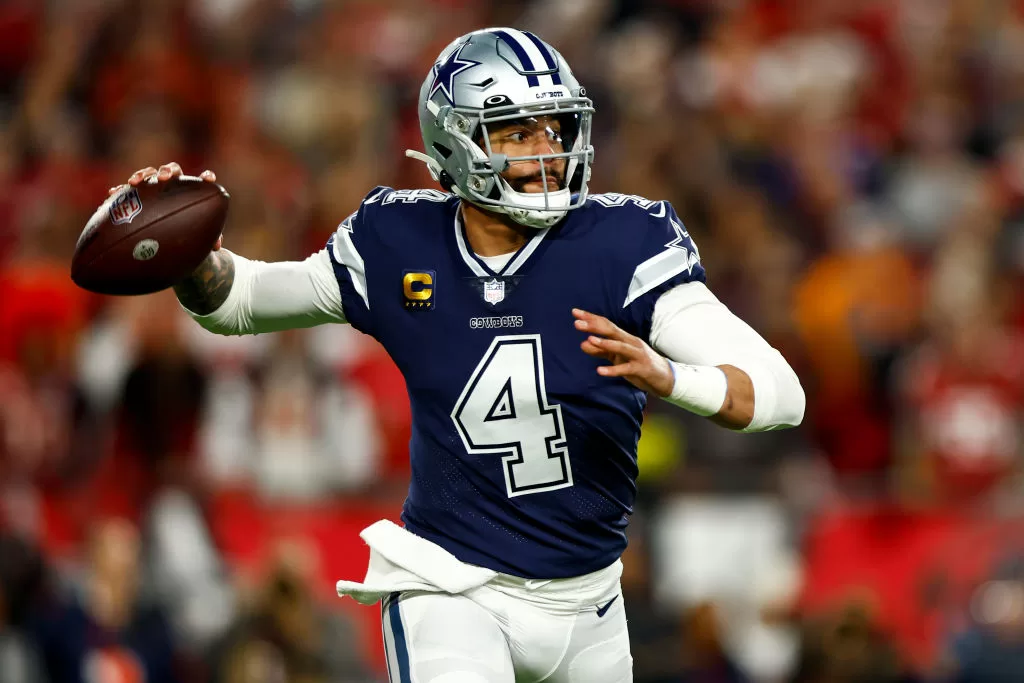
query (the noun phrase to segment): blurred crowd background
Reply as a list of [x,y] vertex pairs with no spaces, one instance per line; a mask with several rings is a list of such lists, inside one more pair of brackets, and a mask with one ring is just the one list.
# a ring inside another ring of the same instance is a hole
[[423,168],[402,153],[421,146],[415,112],[418,88],[438,51],[460,33],[494,24],[532,30],[561,50],[596,103],[594,190],[671,200],[700,247],[713,291],[790,359],[809,394],[806,421],[797,431],[738,435],[659,402],[651,403],[641,443],[641,486],[623,578],[638,683],[859,683],[1024,681],[1024,447],[1024,1],[1008,0],[7,0],[0,4],[0,682],[385,682],[378,612],[334,597],[334,580],[361,577],[367,555],[357,531],[380,517],[397,518],[406,485],[409,417],[402,379],[377,343],[342,325],[249,338],[214,338],[186,319],[170,293],[130,299],[97,298],[75,288],[67,275],[76,237],[108,189],[139,168],[176,160],[191,174],[210,167],[233,196],[225,245],[264,261],[301,258],[315,251],[372,186],[433,187]]

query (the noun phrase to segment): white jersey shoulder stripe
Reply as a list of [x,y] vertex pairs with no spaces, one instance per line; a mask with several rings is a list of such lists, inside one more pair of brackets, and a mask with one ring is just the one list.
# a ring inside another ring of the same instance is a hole
[[356,214],[354,213],[341,223],[335,234],[333,245],[333,256],[336,261],[346,267],[352,280],[355,289],[368,309],[370,308],[367,289],[364,261],[358,252],[352,239],[352,223]]
[[699,263],[699,253],[688,248],[684,243],[687,233],[677,221],[671,219],[671,224],[676,233],[676,238],[665,245],[665,249],[637,266],[633,273],[623,308],[627,307],[634,301],[655,288],[684,271],[692,272],[693,267]]

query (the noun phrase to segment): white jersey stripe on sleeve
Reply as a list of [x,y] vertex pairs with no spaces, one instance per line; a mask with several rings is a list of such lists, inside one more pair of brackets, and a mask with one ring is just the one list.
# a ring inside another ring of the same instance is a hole
[[671,246],[637,266],[633,274],[623,307],[627,307],[634,301],[653,289],[684,271],[690,272],[698,262],[698,257],[688,249],[681,246]]
[[336,261],[346,267],[352,280],[354,288],[363,300],[368,310],[370,306],[368,298],[364,262],[357,250],[351,237],[350,227],[353,216],[349,216],[341,225],[336,232],[333,244],[333,254]]

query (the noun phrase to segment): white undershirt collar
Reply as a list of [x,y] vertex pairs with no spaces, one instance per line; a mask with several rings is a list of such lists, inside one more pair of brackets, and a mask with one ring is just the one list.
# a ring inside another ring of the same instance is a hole
[[[550,230],[550,228],[539,229],[525,245],[515,252],[494,257],[482,257],[472,252],[469,248],[468,241],[464,235],[461,217],[461,211],[457,211],[453,223],[458,248],[463,260],[474,274],[480,277],[489,277],[495,274],[499,276],[509,276],[514,275],[533,253]],[[492,265],[491,258],[502,264],[500,268],[496,268]]]
[[509,262],[514,257],[517,252],[511,252],[494,256],[484,256],[476,253],[477,258],[484,262],[487,266],[491,270],[497,273],[502,271]]

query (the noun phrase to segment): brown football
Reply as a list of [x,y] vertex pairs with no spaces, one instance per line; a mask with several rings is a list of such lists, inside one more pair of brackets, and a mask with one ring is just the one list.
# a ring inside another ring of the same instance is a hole
[[105,201],[92,216],[80,236],[71,263],[71,279],[82,288],[102,294],[119,295],[142,295],[166,289],[189,274],[202,263],[222,233],[229,206],[229,195],[221,185],[188,176],[181,176],[161,183],[144,182],[136,187],[125,186]]

